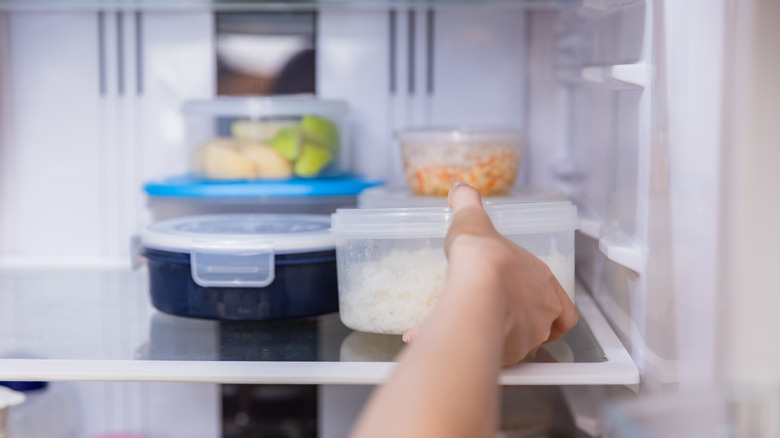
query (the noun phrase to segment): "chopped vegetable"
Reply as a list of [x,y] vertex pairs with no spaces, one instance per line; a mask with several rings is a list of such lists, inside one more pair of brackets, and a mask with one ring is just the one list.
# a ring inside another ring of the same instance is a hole
[[427,196],[446,196],[451,185],[456,181],[465,181],[477,189],[482,196],[494,196],[507,194],[515,183],[519,160],[519,152],[512,148],[494,147],[476,148],[475,151],[464,154],[458,158],[458,153],[453,154],[450,148],[442,147],[440,159],[431,159],[432,149],[436,149],[436,145],[425,145],[426,149],[421,157],[411,151],[407,151],[405,163],[407,181],[415,194]]

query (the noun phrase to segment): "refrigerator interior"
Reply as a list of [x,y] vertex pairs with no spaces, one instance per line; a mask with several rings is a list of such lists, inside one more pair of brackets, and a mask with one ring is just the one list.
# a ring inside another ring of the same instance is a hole
[[[319,97],[344,99],[349,105],[354,170],[401,185],[400,157],[393,130],[414,125],[492,124],[522,128],[527,135],[519,184],[560,190],[578,205],[581,221],[577,239],[576,275],[631,354],[642,375],[640,394],[715,381],[716,305],[720,178],[721,95],[725,2],[721,1],[564,0],[509,2],[461,2],[305,3],[300,8],[316,11],[316,90]],[[179,109],[183,101],[216,95],[215,16],[221,8],[196,2],[175,8],[153,1],[131,6],[109,0],[69,7],[50,2],[1,1],[0,8],[0,263],[4,269],[75,269],[86,266],[129,267],[131,236],[149,221],[141,186],[148,180],[186,173],[187,153],[182,144],[184,125]],[[286,6],[226,3],[223,11],[274,12]],[[571,387],[572,393],[609,395],[603,388]],[[100,408],[119,409],[116,404],[105,403]]]

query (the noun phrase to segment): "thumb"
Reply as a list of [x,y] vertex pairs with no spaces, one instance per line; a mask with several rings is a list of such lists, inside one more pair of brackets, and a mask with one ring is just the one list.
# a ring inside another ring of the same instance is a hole
[[402,338],[403,342],[408,343],[406,344],[411,344],[417,336],[418,333],[420,329],[420,327],[415,327],[404,331]]
[[448,193],[448,203],[455,214],[467,207],[474,207],[481,208],[482,205],[480,196],[477,190],[470,186],[465,181],[455,181],[452,185]]
[[496,233],[495,229],[489,217],[483,208],[481,198],[477,190],[462,181],[458,181],[453,184],[449,192],[448,198],[448,202],[453,212],[451,224],[445,239],[445,254],[449,257],[450,249],[454,240],[461,235],[469,235],[482,236],[491,235]]

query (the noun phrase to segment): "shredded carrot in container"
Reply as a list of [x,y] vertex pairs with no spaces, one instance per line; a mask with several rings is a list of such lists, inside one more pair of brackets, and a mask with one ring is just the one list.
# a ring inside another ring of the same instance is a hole
[[452,183],[459,180],[465,181],[476,188],[482,196],[498,196],[508,194],[515,182],[521,156],[520,151],[516,144],[495,143],[480,145],[425,144],[421,145],[405,145],[404,163],[407,181],[415,194],[426,196],[446,196]]

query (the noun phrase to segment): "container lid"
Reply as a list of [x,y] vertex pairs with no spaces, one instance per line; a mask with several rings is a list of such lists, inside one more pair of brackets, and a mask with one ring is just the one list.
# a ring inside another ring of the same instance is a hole
[[331,219],[326,215],[256,214],[229,214],[182,217],[154,223],[141,232],[141,244],[147,248],[178,253],[189,253],[193,281],[205,287],[264,287],[273,282],[275,273],[275,254],[302,253],[335,249],[335,241],[328,231]]
[[513,143],[522,141],[523,134],[521,130],[505,127],[447,126],[435,127],[414,127],[402,129],[396,132],[396,136],[400,142],[446,143],[494,142],[506,142]]
[[295,116],[316,114],[337,116],[347,112],[347,106],[345,102],[339,100],[319,99],[310,94],[289,95],[268,97],[247,97],[225,96],[203,100],[196,100],[185,102],[182,107],[182,113],[189,115],[227,116],[255,118],[282,116]]
[[180,176],[147,183],[144,188],[148,196],[161,197],[206,198],[238,198],[324,196],[355,196],[365,189],[382,184],[380,180],[366,178],[355,175],[338,176],[304,179],[304,178],[279,181],[260,180],[256,181],[212,181],[192,176]]
[[[447,197],[435,197],[417,196],[407,187],[383,187],[368,188],[359,194],[357,204],[358,208],[388,208],[411,207],[447,207]],[[564,194],[558,192],[525,186],[513,190],[508,196],[492,197],[482,197],[483,205],[543,202],[568,201]]]
[[336,246],[328,231],[331,219],[326,215],[284,214],[222,214],[181,217],[155,223],[148,226],[141,234],[141,243],[148,248],[181,253],[190,252],[194,245],[205,242],[226,247],[245,247],[255,242],[262,242],[278,253],[296,253],[332,249]]
[[[450,225],[452,218],[452,210],[444,207],[427,207],[421,208],[342,209],[338,209],[333,215],[331,231],[339,238],[431,238],[444,237]],[[557,202],[528,203],[522,204],[501,204],[485,205],[485,209],[497,230],[503,235],[526,234],[576,230],[578,222],[576,206],[567,201]]]

